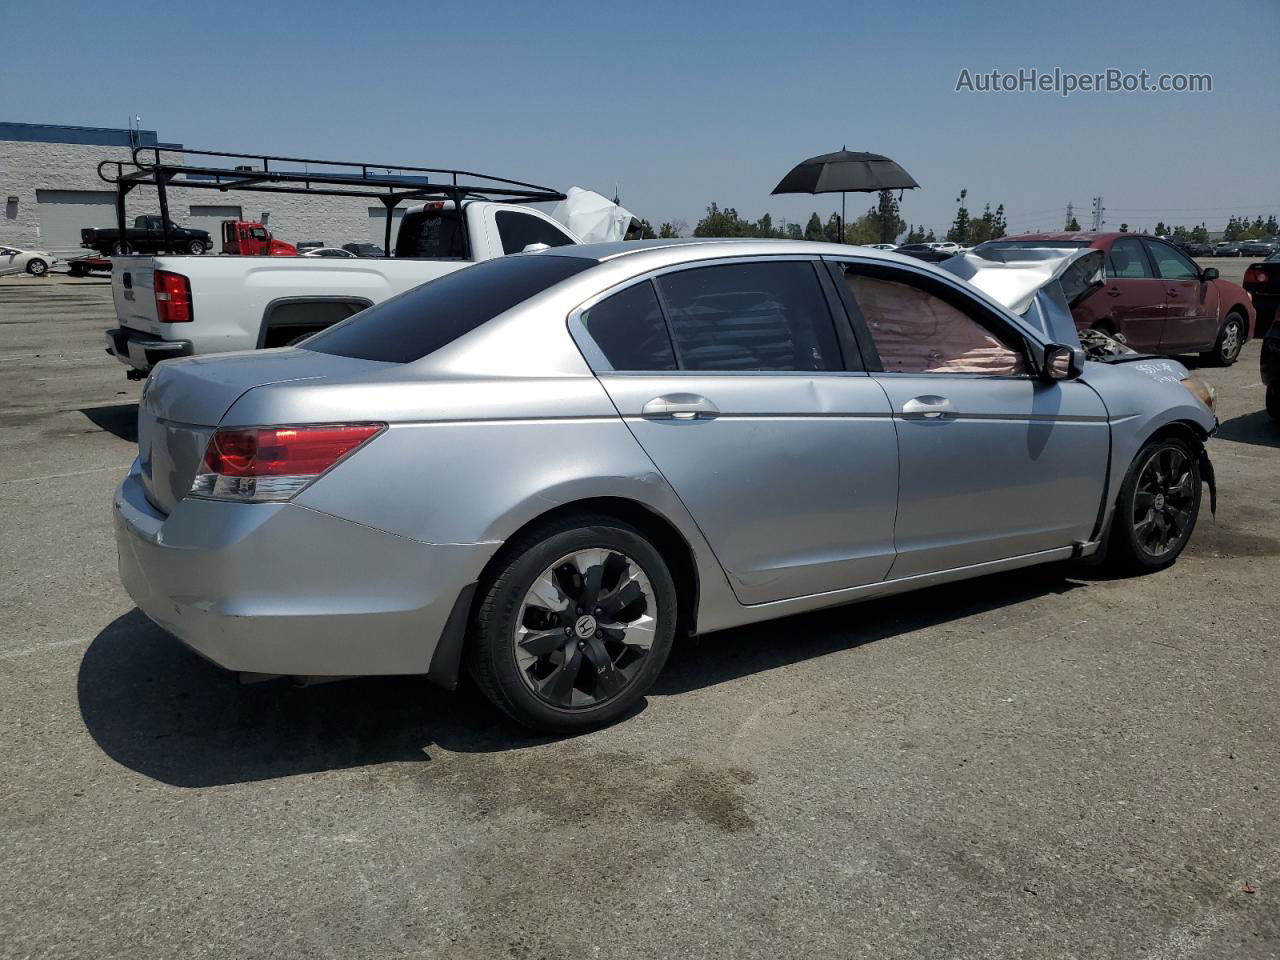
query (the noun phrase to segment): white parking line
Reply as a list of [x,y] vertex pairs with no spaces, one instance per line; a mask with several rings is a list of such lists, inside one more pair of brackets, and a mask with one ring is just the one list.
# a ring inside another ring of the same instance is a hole
[[79,471],[23,478],[17,478],[6,480],[0,480],[0,485],[30,482],[53,479],[73,477],[108,471],[127,471],[132,464],[114,465]]

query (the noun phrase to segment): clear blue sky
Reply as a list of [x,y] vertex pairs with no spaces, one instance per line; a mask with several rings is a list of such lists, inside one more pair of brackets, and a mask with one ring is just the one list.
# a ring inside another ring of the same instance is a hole
[[[769,197],[769,191],[795,161],[843,146],[886,153],[905,165],[925,188],[905,195],[902,214],[910,221],[945,229],[963,186],[973,208],[1004,202],[1012,230],[1060,227],[1066,202],[1075,201],[1084,223],[1091,196],[1104,195],[1109,225],[1151,226],[1159,218],[1220,228],[1229,214],[1280,213],[1280,107],[1274,78],[1280,66],[1280,4],[1273,1],[1031,4],[943,2],[681,3],[336,2],[182,4],[135,2],[107,10],[97,0],[32,7],[4,20],[0,120],[119,126],[135,113],[163,138],[206,147],[476,169],[563,187],[576,183],[610,193],[618,182],[625,205],[654,222],[681,217],[692,225],[711,200],[753,218],[765,212],[793,219],[838,207],[839,197]],[[958,72],[1021,68],[1211,73],[1211,94],[955,93]],[[867,204],[851,196],[851,214]]]

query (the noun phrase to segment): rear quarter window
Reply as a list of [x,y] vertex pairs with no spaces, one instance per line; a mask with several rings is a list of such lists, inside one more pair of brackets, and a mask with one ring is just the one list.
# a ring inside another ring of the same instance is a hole
[[595,265],[596,261],[576,257],[529,255],[504,257],[463,268],[379,303],[307,340],[304,349],[332,355],[387,362],[406,363],[421,359],[529,298]]

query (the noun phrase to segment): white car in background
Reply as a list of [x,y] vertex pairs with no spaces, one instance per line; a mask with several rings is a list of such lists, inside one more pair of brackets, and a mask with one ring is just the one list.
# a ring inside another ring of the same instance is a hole
[[896,245],[889,243],[876,243],[874,244],[866,244],[860,245],[864,248],[887,251],[891,251],[896,249]]
[[47,252],[41,251],[23,250],[6,246],[0,246],[0,275],[12,274],[25,272],[33,276],[40,277],[46,275],[49,269],[54,263],[58,262],[56,258]]
[[300,252],[299,256],[308,257],[339,258],[344,259],[355,258],[356,254],[344,249],[331,247],[321,247],[308,249]]

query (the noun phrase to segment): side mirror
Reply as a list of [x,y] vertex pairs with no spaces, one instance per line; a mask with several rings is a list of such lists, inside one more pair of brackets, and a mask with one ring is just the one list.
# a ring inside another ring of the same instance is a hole
[[1219,278],[1220,274],[1218,269],[1213,267],[1207,267],[1202,270],[1201,275],[1202,281],[1211,281]]
[[1057,344],[1049,344],[1044,349],[1043,360],[1041,370],[1041,378],[1048,382],[1064,381],[1078,377],[1081,372],[1073,349],[1065,345]]

